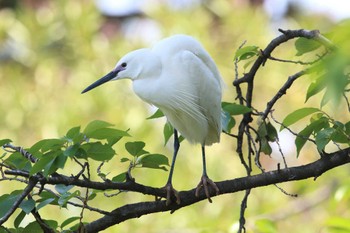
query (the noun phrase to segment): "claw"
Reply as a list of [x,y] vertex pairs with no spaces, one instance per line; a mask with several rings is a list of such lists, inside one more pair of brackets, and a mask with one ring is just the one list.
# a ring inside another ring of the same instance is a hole
[[179,204],[181,203],[178,191],[174,189],[171,183],[166,184],[163,188],[164,189],[165,189],[167,194],[166,199],[166,206],[169,206],[172,202],[172,196],[175,196],[176,200],[176,203]]
[[219,189],[215,183],[206,175],[203,175],[201,178],[201,180],[197,186],[196,190],[195,195],[197,198],[199,195],[199,193],[202,187],[204,188],[204,191],[207,198],[210,203],[212,203],[212,201],[210,197],[209,190],[208,186],[210,186],[216,191],[216,195],[220,194],[219,193]]

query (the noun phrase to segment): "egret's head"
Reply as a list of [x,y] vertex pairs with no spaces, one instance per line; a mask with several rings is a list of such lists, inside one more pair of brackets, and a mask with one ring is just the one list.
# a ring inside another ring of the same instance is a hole
[[159,66],[160,62],[155,58],[150,49],[140,49],[131,52],[122,57],[118,62],[113,70],[103,77],[92,84],[81,92],[84,93],[109,81],[117,80],[122,79],[128,79],[135,80],[139,78],[147,76],[150,72],[154,70],[156,71],[158,66]]

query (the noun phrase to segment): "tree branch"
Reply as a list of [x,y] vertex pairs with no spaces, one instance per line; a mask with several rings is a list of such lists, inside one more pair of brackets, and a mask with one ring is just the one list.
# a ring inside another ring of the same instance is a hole
[[23,192],[15,202],[11,208],[8,211],[0,220],[0,225],[1,225],[6,222],[11,215],[12,215],[22,202],[27,195],[31,192],[37,183],[38,181],[37,177],[31,177],[27,186],[23,191]]
[[[313,178],[315,179],[327,171],[334,168],[345,164],[350,163],[350,148],[329,154],[314,162],[306,165],[268,172],[256,175],[219,182],[216,183],[220,190],[220,195],[228,193],[232,193],[245,190],[269,185],[279,183],[296,180],[301,180],[309,178]],[[86,232],[97,232],[104,229],[132,218],[137,218],[143,215],[158,212],[173,211],[206,199],[206,197],[203,192],[198,198],[194,196],[195,189],[179,192],[181,200],[181,204],[173,204],[166,206],[165,201],[142,202],[123,206],[112,211],[110,215],[107,215],[86,225],[85,228]],[[211,190],[211,195],[215,196],[215,191]]]

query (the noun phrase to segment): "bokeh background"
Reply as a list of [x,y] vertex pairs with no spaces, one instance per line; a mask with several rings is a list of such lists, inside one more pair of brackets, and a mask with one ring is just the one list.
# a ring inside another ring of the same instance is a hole
[[[131,138],[125,139],[115,147],[118,155],[103,168],[113,176],[124,171],[123,165],[116,165],[125,152],[123,142],[141,140],[147,143],[146,150],[171,156],[172,152],[171,142],[165,146],[162,134],[165,119],[146,120],[156,109],[141,101],[133,94],[130,81],[124,80],[107,84],[83,95],[79,94],[85,87],[111,70],[120,57],[129,51],[151,45],[161,38],[180,33],[193,36],[199,40],[213,57],[226,83],[224,101],[234,102],[235,92],[231,84],[235,77],[233,58],[236,50],[245,40],[247,45],[256,45],[263,48],[278,34],[277,29],[318,29],[322,32],[327,32],[350,16],[350,3],[346,0],[309,0],[305,1],[297,0],[282,1],[276,0],[205,0],[95,0],[57,1],[35,0],[0,0],[0,138],[11,138],[15,145],[29,147],[39,140],[63,136],[68,129],[79,125],[83,127],[91,121],[97,119],[112,123],[119,129],[130,129]],[[294,199],[271,186],[253,190],[248,202],[246,232],[348,232],[350,215],[349,166],[344,166],[321,176],[316,181],[310,180],[281,184],[285,191],[300,196]],[[104,232],[237,232],[240,207],[243,192],[214,198],[214,204],[203,202],[172,213],[158,213],[127,221]],[[235,153],[235,141],[222,134],[222,142],[207,149],[209,175],[214,181],[240,177],[246,174]],[[254,107],[263,110],[267,102],[285,81],[288,76],[302,69],[299,65],[274,64],[269,62],[257,75]],[[183,142],[175,170],[174,185],[178,190],[191,189],[198,183],[201,173],[200,147]],[[304,106],[319,106],[319,99],[314,98],[304,105],[306,88],[310,80],[306,79],[297,83],[276,106],[275,117],[281,119],[294,109]],[[308,147],[296,160],[293,135],[283,131],[280,135],[281,143],[290,165],[304,164],[317,158],[315,149]],[[112,209],[124,204],[153,198],[131,193],[124,193],[116,197],[96,199],[93,204],[100,209]],[[133,174],[138,182],[158,187],[165,185],[167,173],[161,170],[137,169]],[[79,209],[70,207],[66,209],[42,209],[41,215],[47,219],[54,219],[60,222],[72,215],[79,216]],[[267,170],[274,169],[281,160],[277,147],[273,145],[276,150],[271,157],[262,155],[262,163]],[[276,51],[275,56],[290,59],[296,54],[292,42]],[[335,116],[346,120],[345,105],[334,111],[334,107],[324,107]],[[84,221],[90,221],[99,216],[86,211]],[[0,183],[0,194],[8,192],[10,186]],[[59,172],[74,173],[75,168]],[[244,67],[239,67],[240,76],[245,71]],[[34,220],[28,217],[23,224]]]

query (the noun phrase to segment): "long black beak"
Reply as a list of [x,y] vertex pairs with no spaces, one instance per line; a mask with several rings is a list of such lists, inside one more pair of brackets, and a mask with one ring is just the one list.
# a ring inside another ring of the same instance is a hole
[[107,82],[116,77],[119,71],[120,70],[114,70],[112,71],[100,79],[90,85],[81,92],[82,94],[89,91],[94,88],[99,86]]

